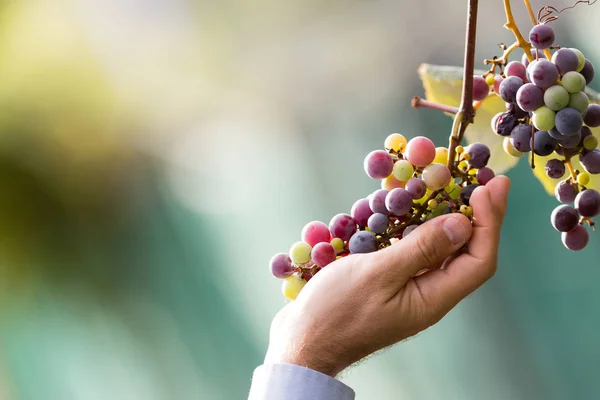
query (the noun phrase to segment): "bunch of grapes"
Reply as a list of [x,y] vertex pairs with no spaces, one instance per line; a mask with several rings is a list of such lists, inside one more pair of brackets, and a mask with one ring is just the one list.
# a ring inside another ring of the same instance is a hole
[[461,213],[470,218],[473,212],[469,202],[472,193],[477,186],[484,185],[494,177],[494,172],[486,166],[490,157],[490,149],[485,145],[477,142],[466,147],[457,146],[455,159],[448,165],[448,148],[436,147],[430,139],[420,136],[407,140],[403,135],[394,133],[385,140],[385,150],[376,150],[368,154],[364,161],[364,169],[368,176],[381,182],[381,188],[354,203],[349,214],[336,214],[328,224],[317,221],[309,222],[302,231],[300,241],[293,244],[288,253],[277,254],[271,259],[270,266],[273,276],[284,279],[282,289],[285,297],[294,300],[307,281],[317,273],[335,260],[350,254],[374,252],[385,248],[408,235],[421,224],[438,216],[449,213]]
[[[544,156],[557,155],[546,163],[545,172],[551,179],[562,179],[568,171],[569,177],[559,182],[556,187],[555,198],[564,205],[558,206],[551,215],[551,223],[562,235],[563,244],[570,250],[582,250],[589,240],[589,234],[583,223],[594,224],[589,218],[600,214],[600,193],[585,186],[589,183],[590,174],[600,174],[600,152],[597,148],[598,141],[589,128],[600,126],[600,105],[591,104],[585,89],[594,77],[594,67],[578,49],[553,47],[555,36],[551,27],[542,23],[533,27],[529,35],[533,50],[534,61],[529,62],[525,53],[521,62],[514,61],[507,64],[501,74],[494,75],[490,73],[474,81],[474,97],[485,98],[482,82],[493,85],[493,91],[505,101],[507,111],[496,115],[491,122],[495,133],[504,137],[503,148],[512,157],[520,157],[532,151],[535,155]],[[585,171],[574,170],[570,160],[577,155]],[[543,52],[555,49],[549,61]]]

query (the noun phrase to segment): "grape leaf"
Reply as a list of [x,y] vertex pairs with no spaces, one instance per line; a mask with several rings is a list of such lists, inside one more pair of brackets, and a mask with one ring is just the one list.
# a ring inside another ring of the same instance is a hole
[[[503,100],[495,94],[491,94],[483,102],[477,112],[474,123],[468,127],[465,136],[467,143],[480,142],[485,144],[491,149],[491,156],[488,166],[499,174],[507,171],[518,163],[520,159],[512,157],[505,153],[502,146],[503,138],[495,134],[491,128],[491,120],[497,113],[505,111],[505,105]],[[463,67],[441,66],[426,64],[422,64],[417,71],[423,83],[427,100],[452,106],[459,107],[461,95]],[[554,154],[547,157],[536,156],[534,174],[549,194],[554,194],[554,188],[559,181],[549,178],[545,173],[544,168],[547,161],[558,156]],[[600,175],[591,175],[590,183],[586,186],[600,191]],[[590,98],[590,102],[600,104],[600,94],[588,88],[586,92]],[[574,168],[583,171],[577,157],[573,157],[572,162]],[[593,134],[600,139],[600,128],[592,128]],[[485,71],[475,70],[475,75],[482,75]],[[530,157],[523,157],[529,162]]]

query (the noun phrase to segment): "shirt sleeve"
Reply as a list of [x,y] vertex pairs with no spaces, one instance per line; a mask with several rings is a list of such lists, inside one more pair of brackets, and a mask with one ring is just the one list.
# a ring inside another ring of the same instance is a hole
[[265,364],[256,368],[253,375],[252,384],[248,400],[355,400],[355,393],[351,388],[339,381],[329,376],[302,366],[290,364]]

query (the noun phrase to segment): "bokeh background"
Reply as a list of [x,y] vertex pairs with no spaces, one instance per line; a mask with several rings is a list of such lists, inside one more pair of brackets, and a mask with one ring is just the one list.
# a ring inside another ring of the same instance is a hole
[[[421,62],[454,65],[462,63],[466,1],[400,0],[277,0],[1,0],[0,5],[0,400],[87,400],[244,399],[247,395],[253,369],[263,361],[271,318],[285,304],[278,281],[270,276],[267,266],[270,256],[296,241],[305,221],[327,220],[379,186],[364,175],[361,159],[393,132],[429,136],[443,146],[452,121],[435,111],[410,109],[410,97],[424,93],[416,71]],[[509,213],[503,232],[497,276],[433,328],[347,371],[341,378],[356,390],[359,399],[592,399],[600,390],[600,311],[600,234],[593,235],[587,250],[574,254],[564,249],[548,218],[556,204],[523,163],[508,173],[513,181]],[[579,6],[554,23],[561,45],[576,46],[600,66],[600,43],[595,39],[600,7]],[[502,0],[481,1],[477,59],[500,54],[495,44],[513,39],[503,27]],[[512,2],[522,30],[530,24],[521,1]],[[554,1],[559,7],[572,2]]]

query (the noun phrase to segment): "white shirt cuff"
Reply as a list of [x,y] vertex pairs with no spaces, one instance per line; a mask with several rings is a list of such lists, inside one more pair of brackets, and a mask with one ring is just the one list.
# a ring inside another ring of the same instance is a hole
[[265,364],[255,369],[253,377],[249,400],[355,400],[355,393],[351,388],[339,381],[329,376],[302,366],[290,364]]

